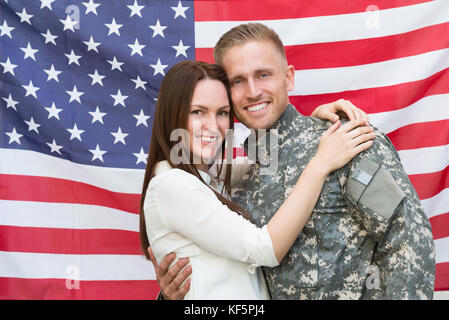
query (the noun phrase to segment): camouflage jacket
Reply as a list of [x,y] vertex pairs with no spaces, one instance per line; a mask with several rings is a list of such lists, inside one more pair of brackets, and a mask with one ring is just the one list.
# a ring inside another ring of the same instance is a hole
[[[280,266],[273,268],[264,267],[264,271],[272,299],[433,299],[435,264],[435,249],[430,225],[417,194],[401,164],[398,154],[387,137],[376,129],[376,136],[373,146],[356,157],[344,167],[331,173],[326,180],[319,198],[310,218]],[[270,131],[277,132],[278,143],[264,145],[263,138],[253,142],[257,145],[257,161],[233,188],[232,199],[247,209],[252,215],[253,222],[260,226],[266,224],[288,196],[306,165],[316,153],[322,133],[331,125],[327,121],[300,115],[291,104]],[[263,164],[275,154],[277,158],[277,170],[264,170]],[[247,139],[245,148],[248,155],[248,142],[252,139]]]

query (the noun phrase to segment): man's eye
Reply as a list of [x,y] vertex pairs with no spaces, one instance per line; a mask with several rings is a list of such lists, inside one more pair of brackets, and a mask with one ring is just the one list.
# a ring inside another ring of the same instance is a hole
[[238,85],[241,84],[242,81],[240,80],[234,80],[232,84],[234,85]]
[[267,73],[263,73],[259,76],[262,78],[264,78],[268,76],[270,75]]

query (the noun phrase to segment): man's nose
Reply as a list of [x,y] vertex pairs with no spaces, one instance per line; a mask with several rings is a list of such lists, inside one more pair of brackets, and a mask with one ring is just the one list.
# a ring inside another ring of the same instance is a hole
[[261,93],[261,90],[253,79],[249,79],[247,83],[247,90],[246,95],[249,100],[256,100],[260,97]]

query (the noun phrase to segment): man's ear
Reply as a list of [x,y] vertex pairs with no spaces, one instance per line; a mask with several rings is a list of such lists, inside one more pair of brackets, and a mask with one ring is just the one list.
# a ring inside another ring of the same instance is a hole
[[295,69],[293,65],[288,65],[286,69],[286,87],[288,92],[292,91],[294,88],[294,83]]

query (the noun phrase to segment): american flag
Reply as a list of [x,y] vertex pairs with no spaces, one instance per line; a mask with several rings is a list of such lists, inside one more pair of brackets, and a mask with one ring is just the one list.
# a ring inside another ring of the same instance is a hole
[[[285,45],[289,63],[295,66],[295,88],[289,98],[302,114],[309,115],[316,106],[343,98],[350,100],[368,113],[373,124],[386,132],[398,150],[405,168],[421,199],[432,226],[437,253],[436,291],[449,290],[449,81],[449,1],[397,0],[356,1],[308,0],[151,1],[147,0],[106,1],[94,0],[79,1],[59,0],[22,1],[0,0],[0,299],[154,299],[159,290],[152,265],[142,257],[138,234],[138,215],[141,186],[151,134],[153,116],[158,89],[166,72],[171,66],[184,59],[213,62],[212,49],[221,35],[233,26],[250,21],[263,22],[279,33]],[[238,122],[236,129],[243,133],[246,129]]]

